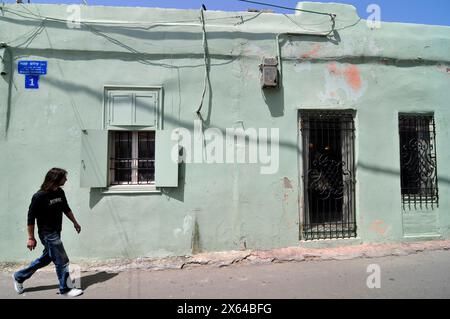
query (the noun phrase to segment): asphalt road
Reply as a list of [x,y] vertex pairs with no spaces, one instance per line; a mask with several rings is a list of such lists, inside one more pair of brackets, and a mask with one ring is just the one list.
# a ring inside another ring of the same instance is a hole
[[[111,298],[208,299],[212,298],[249,299],[358,298],[385,298],[389,299],[406,298],[426,298],[450,299],[450,251],[446,251],[432,251],[409,255],[336,261],[310,261],[260,265],[234,265],[222,268],[206,266],[200,266],[179,270],[133,270],[117,273],[100,272],[96,273],[82,272],[80,283],[85,292],[80,298]],[[52,270],[52,266],[48,266],[45,270],[41,270],[25,283],[25,294],[17,295],[13,289],[11,273],[0,273],[0,299],[19,298],[63,298],[57,294],[56,275]]]

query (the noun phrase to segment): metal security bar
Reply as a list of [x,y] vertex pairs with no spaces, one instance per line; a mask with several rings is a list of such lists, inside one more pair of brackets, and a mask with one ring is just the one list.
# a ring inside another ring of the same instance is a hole
[[438,194],[437,171],[436,155],[435,136],[435,124],[433,114],[399,114],[400,151],[401,167],[401,189],[403,210],[422,209],[432,209],[438,206]]
[[110,160],[110,175],[111,185],[127,185],[150,184],[154,184],[155,168],[155,135],[153,131],[138,132],[122,131],[114,131],[112,134],[112,148]]
[[302,218],[302,239],[307,240],[345,238],[356,237],[355,202],[354,141],[354,112],[322,111],[302,111],[300,114],[303,151],[304,212]]

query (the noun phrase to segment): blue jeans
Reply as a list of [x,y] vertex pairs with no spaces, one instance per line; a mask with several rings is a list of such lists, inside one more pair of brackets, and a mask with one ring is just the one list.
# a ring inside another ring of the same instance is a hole
[[56,271],[59,282],[59,289],[61,294],[62,294],[70,290],[67,284],[69,277],[69,261],[62,242],[60,238],[60,232],[51,232],[47,233],[39,233],[39,237],[44,247],[42,256],[35,260],[27,267],[13,274],[15,278],[19,283],[22,283],[33,275],[37,270],[46,266],[52,262],[55,264]]

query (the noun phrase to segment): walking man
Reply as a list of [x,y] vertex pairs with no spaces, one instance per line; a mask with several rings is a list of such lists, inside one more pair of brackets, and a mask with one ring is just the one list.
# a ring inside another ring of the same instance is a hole
[[67,180],[67,171],[59,168],[53,168],[47,172],[44,181],[39,191],[33,195],[28,213],[28,238],[27,247],[30,251],[36,248],[37,242],[34,235],[35,221],[37,221],[38,233],[41,242],[44,247],[42,256],[35,260],[27,267],[13,274],[14,286],[17,293],[23,293],[23,282],[31,277],[37,270],[46,266],[52,262],[55,264],[56,272],[59,283],[59,291],[61,295],[69,297],[76,297],[83,293],[82,289],[72,288],[72,283],[69,274],[69,260],[61,240],[61,236],[63,213],[71,220],[77,233],[80,233],[81,227],[76,220],[67,202],[64,191],[61,188]]

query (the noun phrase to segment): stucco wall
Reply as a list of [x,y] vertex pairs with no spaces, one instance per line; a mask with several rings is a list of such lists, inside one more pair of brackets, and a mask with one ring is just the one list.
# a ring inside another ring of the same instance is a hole
[[[192,130],[203,88],[204,74],[202,32],[198,11],[133,8],[81,7],[82,20],[115,20],[141,23],[134,25],[82,24],[80,29],[69,29],[64,21],[48,20],[44,22],[36,15],[67,18],[67,6],[43,5],[6,5],[0,18],[0,42],[6,42],[13,64],[12,72],[0,79],[0,203],[0,261],[30,259],[24,252],[26,236],[26,215],[31,196],[38,189],[46,171],[52,167],[65,167],[69,172],[69,180],[64,188],[70,204],[84,230],[77,236],[69,223],[65,220],[63,234],[65,246],[72,258],[99,258],[176,255],[191,254],[193,245],[207,251],[241,249],[263,249],[299,245],[299,217],[302,187],[299,175],[298,110],[304,108],[356,109],[356,212],[359,238],[365,242],[404,241],[404,232],[449,236],[450,151],[446,144],[449,136],[448,108],[450,76],[450,28],[384,23],[380,29],[369,29],[350,6],[319,6],[304,4],[308,8],[336,12],[336,31],[327,39],[315,36],[279,36],[282,55],[282,87],[276,91],[261,90],[259,65],[263,56],[277,56],[276,34],[288,32],[321,32],[330,30],[329,17],[205,11],[206,31],[210,63],[210,82],[202,112],[209,126],[222,129],[237,127],[280,128],[280,167],[275,175],[260,175],[260,164],[182,164],[180,170],[180,186],[157,194],[106,195],[95,189],[79,188],[81,129],[102,129],[103,93],[104,85],[164,86],[164,129],[186,127]],[[438,173],[440,206],[432,211],[403,213],[401,208],[398,112],[431,111],[435,114]],[[48,60],[48,74],[41,77],[39,90],[25,90],[24,76],[17,73],[17,60]]]

